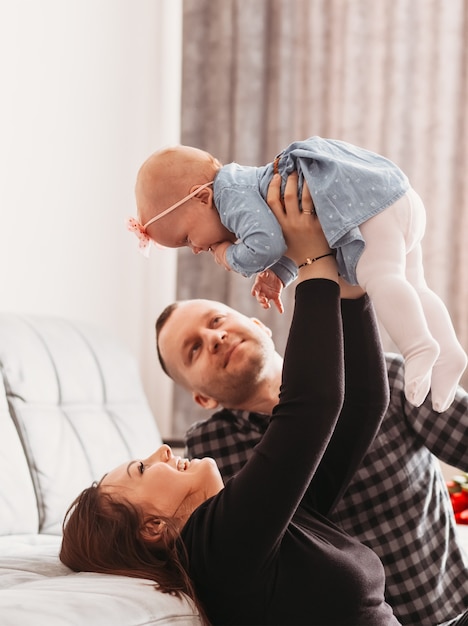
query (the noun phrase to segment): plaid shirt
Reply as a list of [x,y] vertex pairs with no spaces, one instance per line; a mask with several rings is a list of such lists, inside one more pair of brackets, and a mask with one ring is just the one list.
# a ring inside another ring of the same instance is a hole
[[[404,395],[403,362],[399,355],[387,354],[387,361],[391,396],[388,410],[378,434],[344,496],[331,516],[332,521],[373,549],[381,557],[386,573],[386,599],[404,626],[433,626],[462,612],[468,607],[468,559],[457,542],[455,522],[449,497],[437,458],[468,472],[468,394],[460,388],[451,407],[442,414],[432,411],[430,395],[419,409],[407,402]],[[215,458],[225,481],[234,475],[244,464],[267,428],[270,416],[223,409],[204,421],[195,423],[186,433],[186,453],[189,458],[208,456]]]

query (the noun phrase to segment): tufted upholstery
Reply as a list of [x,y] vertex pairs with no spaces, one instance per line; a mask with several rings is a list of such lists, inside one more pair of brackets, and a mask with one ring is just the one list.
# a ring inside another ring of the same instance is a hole
[[102,476],[106,471],[127,459],[148,453],[161,444],[160,436],[142,390],[135,363],[112,338],[90,326],[47,317],[30,318],[4,314],[0,316],[0,364],[10,410],[26,455],[37,500],[38,532],[58,534],[67,507],[80,490]]
[[57,555],[60,544],[61,525],[66,509],[80,491],[113,467],[129,459],[147,455],[161,444],[161,437],[143,391],[135,361],[125,348],[105,331],[87,324],[46,316],[25,316],[3,313],[0,318],[0,625],[7,626],[35,624],[94,625],[179,624],[189,626],[201,623],[189,604],[157,591],[146,581],[95,574],[73,574],[59,562]]
[[35,494],[27,461],[23,453],[22,446],[16,430],[8,411],[8,405],[3,382],[0,378],[0,512],[0,535],[7,535],[15,533],[37,533],[39,520]]

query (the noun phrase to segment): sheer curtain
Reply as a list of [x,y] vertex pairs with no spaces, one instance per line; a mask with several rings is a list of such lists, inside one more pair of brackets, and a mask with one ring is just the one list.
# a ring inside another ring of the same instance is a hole
[[[464,348],[468,349],[468,177],[468,130],[467,126],[468,78],[468,0],[273,0],[184,0],[182,115],[181,142],[210,151],[222,161],[258,165],[268,162],[289,142],[316,134],[348,141],[386,155],[402,167],[425,202],[428,218],[424,247],[427,283],[445,300]],[[248,314],[259,317],[272,328],[278,348],[282,352],[289,325],[294,287],[285,293],[286,312],[281,316],[274,310],[264,312],[250,295],[251,281],[217,266],[208,255],[193,256],[189,250],[179,251],[177,298],[205,297],[219,299]],[[197,416],[206,417],[205,412],[196,411],[189,395],[177,389],[175,395],[175,429],[182,433]],[[384,334],[387,349],[393,347]]]

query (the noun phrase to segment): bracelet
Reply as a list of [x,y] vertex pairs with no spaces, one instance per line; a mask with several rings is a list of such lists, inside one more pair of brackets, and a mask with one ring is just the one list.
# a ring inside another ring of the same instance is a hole
[[305,262],[299,265],[298,266],[298,270],[299,269],[305,266],[310,265],[322,258],[330,256],[335,256],[335,252],[331,252],[324,254],[311,259],[312,258],[306,258]]

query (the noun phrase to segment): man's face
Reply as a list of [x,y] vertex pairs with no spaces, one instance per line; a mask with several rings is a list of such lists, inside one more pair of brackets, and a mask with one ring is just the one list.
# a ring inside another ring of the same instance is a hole
[[249,318],[218,302],[206,300],[189,300],[181,303],[172,313],[160,332],[159,339],[159,349],[168,371],[175,381],[191,390],[195,400],[209,409],[218,403],[229,409],[243,408],[247,400],[254,397],[259,384],[268,376],[269,369],[275,354],[274,346],[269,329],[256,319]]

